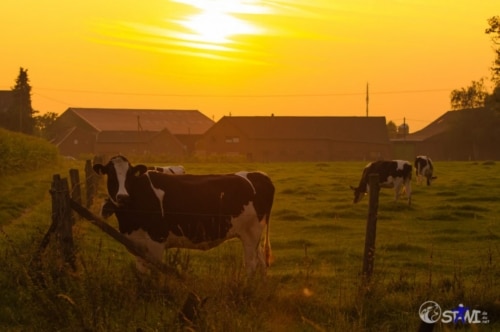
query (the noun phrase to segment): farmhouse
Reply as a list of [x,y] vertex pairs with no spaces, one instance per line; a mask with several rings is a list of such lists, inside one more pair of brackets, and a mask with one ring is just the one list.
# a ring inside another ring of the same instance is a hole
[[213,121],[197,110],[167,110],[133,109],[76,108],[69,108],[55,121],[55,127],[59,135],[52,142],[58,146],[61,154],[69,156],[78,156],[82,154],[107,155],[122,154],[160,154],[170,157],[180,158],[188,155],[193,152],[195,141],[213,125]]
[[465,160],[496,160],[500,159],[500,150],[498,147],[500,144],[500,118],[494,114],[494,110],[482,108],[451,111],[447,112],[421,130],[392,140],[394,157],[398,159],[407,159],[411,160],[418,155],[428,155],[434,160],[454,160],[458,161]]
[[6,112],[11,105],[13,101],[13,92],[10,90],[0,90],[0,114]]
[[239,117],[225,116],[210,128],[196,144],[196,154],[203,157],[219,156],[236,156],[249,161],[262,161],[266,162],[283,161],[324,161],[347,160],[367,160],[390,159],[391,148],[386,127],[385,117],[342,117],[266,116],[259,116]]

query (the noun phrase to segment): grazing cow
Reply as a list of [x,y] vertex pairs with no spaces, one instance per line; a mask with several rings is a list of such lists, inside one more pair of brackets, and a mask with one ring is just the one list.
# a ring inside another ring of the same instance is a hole
[[[137,244],[148,251],[156,259],[161,262],[164,250],[173,247],[206,250],[210,249],[231,238],[237,237],[242,240],[247,271],[252,274],[260,265],[264,268],[270,264],[271,252],[269,237],[269,220],[274,197],[274,185],[266,174],[259,172],[240,172],[236,174],[212,175],[174,175],[150,171],[143,165],[132,166],[124,156],[115,156],[106,165],[96,164],[92,168],[99,174],[106,174],[109,200],[114,205],[114,209],[119,225],[119,230]],[[264,241],[265,257],[262,253],[260,243],[263,229],[267,227]],[[137,268],[142,271],[146,270],[145,262],[137,256]]]
[[416,171],[417,183],[418,183],[422,182],[425,177],[426,181],[426,182],[429,187],[430,185],[432,180],[436,179],[438,177],[433,176],[433,173],[434,169],[432,161],[429,157],[425,156],[417,156],[415,160],[414,164]]
[[408,200],[408,204],[411,204],[411,184],[412,166],[408,161],[398,160],[394,160],[392,161],[377,161],[370,163],[364,168],[360,182],[357,188],[351,187],[354,192],[354,199],[353,203],[359,202],[366,193],[369,192],[369,186],[368,182],[370,174],[379,174],[379,181],[380,187],[387,188],[394,188],[395,192],[395,201],[397,201],[404,186]]

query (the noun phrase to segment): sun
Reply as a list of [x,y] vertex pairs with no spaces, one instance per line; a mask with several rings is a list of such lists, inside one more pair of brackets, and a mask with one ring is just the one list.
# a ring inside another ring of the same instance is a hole
[[262,33],[261,29],[254,23],[242,17],[257,14],[267,14],[270,10],[258,2],[260,1],[244,0],[177,0],[175,1],[196,8],[199,12],[188,16],[181,20],[176,20],[176,23],[187,29],[188,33],[181,34],[182,39],[203,44],[229,44],[233,42],[232,38],[237,35],[254,35]]
[[180,24],[193,32],[192,39],[201,42],[224,44],[231,42],[230,37],[239,34],[252,34],[257,32],[255,27],[248,23],[240,19],[234,17],[227,13],[218,10],[208,9],[201,13],[192,16]]
[[267,51],[260,43],[260,37],[270,35],[272,30],[268,18],[276,15],[276,8],[266,0],[169,0],[166,14],[157,13],[154,19],[150,20],[129,21],[99,22],[97,26],[100,31],[106,38],[100,41],[107,44],[172,55],[179,59],[190,57],[237,63],[266,64],[263,58]]

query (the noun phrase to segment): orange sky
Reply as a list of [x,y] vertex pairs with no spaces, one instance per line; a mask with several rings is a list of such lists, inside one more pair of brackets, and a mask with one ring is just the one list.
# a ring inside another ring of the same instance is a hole
[[493,44],[485,32],[488,18],[500,14],[498,0],[287,0],[268,1],[246,0],[182,0],[114,1],[88,0],[80,2],[57,0],[3,0],[0,13],[0,30],[2,34],[0,90],[8,90],[14,85],[20,67],[27,68],[32,88],[32,105],[37,111],[61,113],[71,107],[197,109],[216,121],[223,115],[255,115],[366,116],[365,91],[369,82],[369,116],[383,116],[399,125],[405,118],[412,132],[422,128],[449,109],[449,95],[452,90],[468,86],[472,81],[490,77],[490,68],[494,59]]

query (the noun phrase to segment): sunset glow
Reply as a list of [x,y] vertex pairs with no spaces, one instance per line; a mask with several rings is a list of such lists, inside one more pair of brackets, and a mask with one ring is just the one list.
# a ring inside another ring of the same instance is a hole
[[369,116],[384,116],[397,124],[408,122],[412,132],[425,126],[450,109],[450,91],[467,86],[474,80],[489,76],[494,54],[491,41],[485,33],[488,18],[499,14],[497,1],[445,0],[427,1],[389,0],[385,1],[275,0],[153,0],[146,2],[123,2],[119,4],[90,0],[78,4],[59,0],[51,0],[50,6],[42,1],[29,0],[25,2],[7,0],[2,3],[1,29],[8,32],[3,38],[0,91],[12,88],[20,67],[27,68],[32,88],[32,103],[36,111],[62,113],[69,107],[196,109],[217,121],[221,116],[265,115],[366,116],[366,85],[369,84]]

